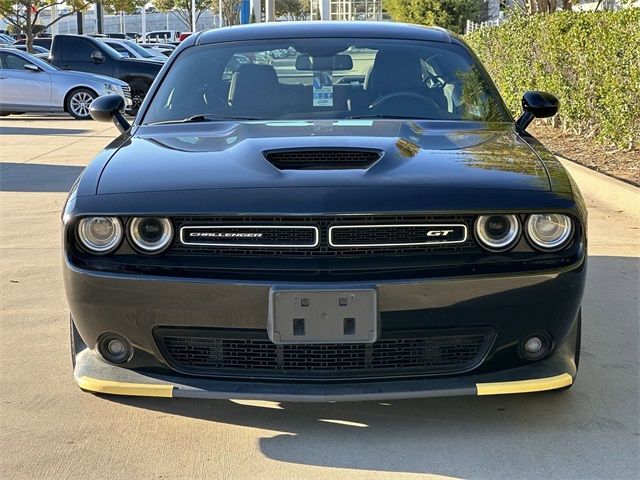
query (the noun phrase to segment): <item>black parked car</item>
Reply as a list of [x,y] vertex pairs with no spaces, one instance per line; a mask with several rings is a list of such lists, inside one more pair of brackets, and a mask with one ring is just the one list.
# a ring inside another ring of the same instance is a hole
[[162,65],[155,61],[148,61],[141,59],[124,57],[99,39],[82,35],[56,35],[53,39],[51,46],[50,63],[62,69],[94,73],[116,78],[127,82],[131,90],[133,104],[130,113],[135,116],[145,96]]
[[[32,45],[41,47],[51,51],[51,46],[53,41],[53,37],[37,37],[32,39]],[[26,45],[26,39],[22,38],[15,42],[14,46],[22,45]]]
[[[559,105],[553,96],[536,91],[524,94],[522,116],[514,122],[481,64],[461,39],[440,29],[385,23],[325,23],[245,25],[198,33],[184,40],[152,87],[133,126],[119,114],[123,104],[116,97],[95,99],[91,107],[95,120],[114,120],[123,133],[90,164],[73,188],[64,211],[64,281],[70,309],[75,382],[84,390],[125,395],[292,400],[349,400],[531,392],[571,387],[577,372],[580,348],[580,310],[586,274],[586,210],[579,192],[560,163],[524,130],[533,118],[555,115]],[[292,54],[264,65],[254,61],[278,49]]]

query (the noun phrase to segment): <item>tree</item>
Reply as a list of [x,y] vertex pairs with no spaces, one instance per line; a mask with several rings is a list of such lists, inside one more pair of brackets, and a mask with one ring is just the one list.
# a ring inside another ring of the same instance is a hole
[[284,17],[288,20],[296,21],[305,20],[310,16],[310,0],[275,0],[275,8],[276,18]]
[[[33,52],[33,37],[37,34],[49,28],[62,19],[74,14],[79,11],[83,11],[96,1],[84,0],[0,0],[0,14],[13,28],[17,33],[23,33],[26,37],[26,47],[29,52]],[[136,1],[141,0],[101,0],[103,5],[110,8],[117,8],[118,11],[122,10],[129,11],[134,10]],[[55,6],[64,6],[69,10],[53,20],[51,16],[48,17],[48,23],[40,23],[42,13],[48,10],[50,11]]]
[[[162,12],[167,12],[171,11],[191,32],[196,32],[196,26],[192,24],[191,7],[192,9],[191,0],[155,0],[154,4],[157,9]],[[196,23],[202,14],[211,7],[212,2],[218,3],[215,0],[196,0]]]
[[409,23],[440,26],[458,33],[463,33],[465,24],[467,19],[477,20],[484,8],[484,4],[483,0],[384,0],[384,6],[387,11],[395,20]]
[[223,0],[220,2],[217,0],[211,0],[212,2],[211,6],[212,10],[215,14],[219,14],[219,3],[221,4],[222,8],[222,24],[225,26],[236,25],[240,23],[240,5],[242,2],[242,0]]

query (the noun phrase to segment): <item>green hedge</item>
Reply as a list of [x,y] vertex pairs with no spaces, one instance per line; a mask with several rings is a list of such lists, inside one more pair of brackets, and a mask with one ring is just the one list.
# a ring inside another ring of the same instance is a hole
[[561,101],[559,120],[564,127],[573,129],[585,135],[594,136],[601,141],[626,148],[640,148],[640,9],[633,8],[615,12],[560,12],[549,15],[539,15],[515,18],[498,27],[486,27],[469,34],[465,38],[478,55],[492,76],[510,109],[516,116],[520,111],[521,95],[527,90],[542,90],[555,94]]

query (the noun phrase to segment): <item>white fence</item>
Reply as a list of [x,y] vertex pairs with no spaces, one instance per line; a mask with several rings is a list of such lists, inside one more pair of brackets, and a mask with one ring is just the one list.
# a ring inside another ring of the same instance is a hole
[[502,15],[496,18],[481,22],[474,22],[470,20],[466,20],[465,34],[472,32],[480,28],[485,27],[497,26],[505,22],[506,18]]

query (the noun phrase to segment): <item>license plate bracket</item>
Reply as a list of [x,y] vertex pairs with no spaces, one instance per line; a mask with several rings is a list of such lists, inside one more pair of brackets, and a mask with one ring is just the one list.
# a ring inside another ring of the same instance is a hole
[[268,333],[270,340],[277,344],[318,344],[341,343],[372,343],[377,340],[379,329],[379,318],[376,288],[314,289],[303,290],[283,287],[272,287],[269,294]]

